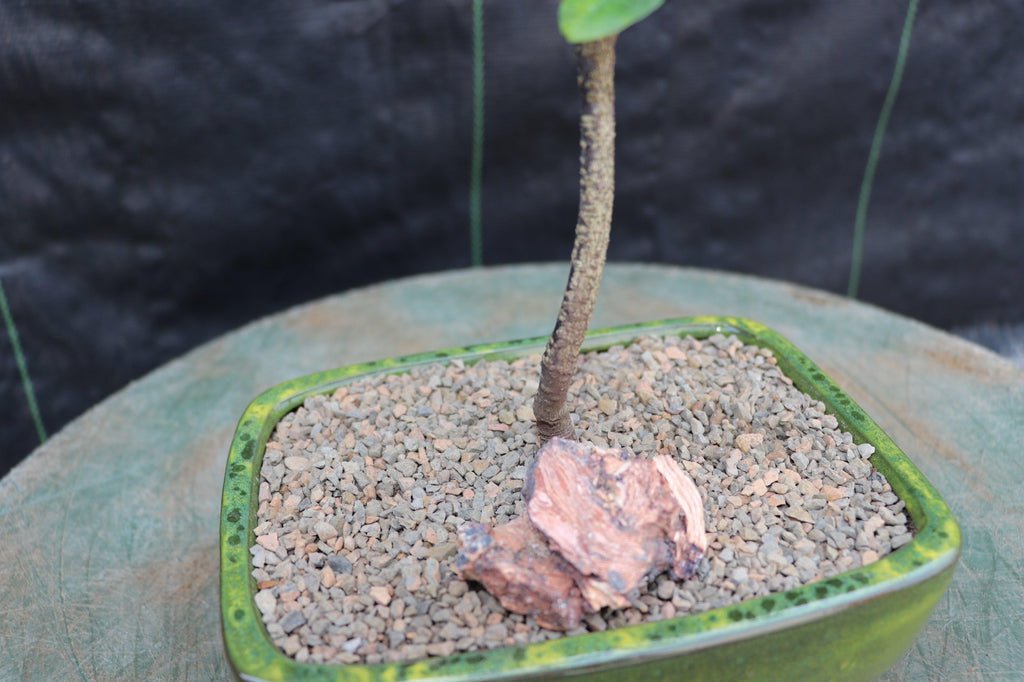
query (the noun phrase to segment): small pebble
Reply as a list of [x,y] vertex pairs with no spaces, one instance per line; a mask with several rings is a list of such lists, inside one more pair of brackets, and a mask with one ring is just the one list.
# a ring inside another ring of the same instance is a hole
[[750,451],[754,447],[761,445],[764,439],[764,434],[757,432],[752,433],[746,433],[736,436],[735,441],[736,447],[745,453]]
[[256,542],[265,549],[271,552],[276,552],[279,546],[279,539],[277,533],[270,533],[263,535],[258,535],[256,538]]
[[255,602],[257,607],[264,616],[265,617],[273,613],[277,605],[277,601],[271,590],[264,589],[259,591],[255,596]]
[[308,458],[299,456],[290,456],[284,458],[284,464],[287,469],[300,472],[306,470],[310,467],[311,463]]
[[370,588],[369,593],[370,597],[379,604],[386,606],[390,603],[392,598],[391,591],[388,587],[382,586],[377,586]]
[[291,611],[281,619],[280,624],[285,633],[289,633],[293,632],[300,626],[305,624],[306,620],[301,611],[295,610],[297,611]]
[[320,540],[325,542],[338,536],[338,531],[333,525],[324,521],[322,521],[315,524],[314,531]]
[[617,407],[617,402],[614,400],[603,396],[598,402],[598,407],[601,412],[608,416],[615,414]]
[[786,514],[789,517],[802,522],[813,523],[814,520],[808,511],[800,507],[794,507],[787,509]]

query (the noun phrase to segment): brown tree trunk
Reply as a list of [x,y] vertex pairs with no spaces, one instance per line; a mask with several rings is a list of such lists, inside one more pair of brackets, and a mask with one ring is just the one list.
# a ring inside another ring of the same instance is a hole
[[566,403],[568,389],[577,367],[579,353],[596,300],[607,252],[611,222],[614,192],[614,140],[615,136],[614,95],[615,36],[579,45],[579,84],[582,96],[581,133],[580,202],[569,277],[555,327],[544,354],[538,391],[533,404],[540,444],[553,437],[576,439]]

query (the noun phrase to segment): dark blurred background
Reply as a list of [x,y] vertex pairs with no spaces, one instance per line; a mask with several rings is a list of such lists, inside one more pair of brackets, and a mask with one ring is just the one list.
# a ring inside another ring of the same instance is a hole
[[[125,383],[188,349],[245,322],[304,301],[385,279],[470,265],[469,191],[474,92],[472,0],[292,0],[239,7],[193,0],[0,2],[0,276],[26,355],[43,419],[50,433]],[[880,0],[854,2],[737,0],[709,3],[669,0],[665,8],[620,38],[618,192],[610,260],[661,262],[745,272],[845,293],[858,192],[876,123],[891,76],[908,3]],[[868,215],[860,298],[992,345],[1008,344],[1024,326],[1024,4],[1010,0],[926,0],[920,5],[901,89],[890,121]],[[556,0],[485,0],[485,117],[482,218],[485,264],[567,259],[576,209],[577,119],[574,55],[555,29]],[[1,474],[38,444],[6,333],[0,341]]]

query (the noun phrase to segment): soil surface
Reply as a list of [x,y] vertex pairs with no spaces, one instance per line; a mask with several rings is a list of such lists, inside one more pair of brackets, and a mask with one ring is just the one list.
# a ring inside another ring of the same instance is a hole
[[[511,362],[450,363],[419,367],[406,374],[369,377],[308,401],[281,421],[268,445],[262,467],[255,543],[251,549],[257,606],[275,644],[299,661],[345,663],[399,661],[540,641],[564,635],[540,628],[532,618],[509,613],[478,586],[458,579],[452,569],[458,528],[468,521],[500,525],[522,514],[524,476],[537,449],[531,406],[539,374],[539,355]],[[662,453],[676,458],[694,479],[704,499],[709,549],[697,576],[683,582],[656,575],[625,608],[589,614],[575,634],[703,611],[819,580],[873,561],[912,539],[904,506],[870,462],[871,445],[855,445],[821,403],[798,391],[778,369],[771,352],[724,335],[704,340],[644,338],[634,344],[584,356],[568,397],[580,439],[605,447],[624,448],[640,458]]]

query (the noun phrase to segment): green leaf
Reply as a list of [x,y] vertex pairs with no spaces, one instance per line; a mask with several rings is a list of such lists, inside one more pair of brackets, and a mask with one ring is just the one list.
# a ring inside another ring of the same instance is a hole
[[559,27],[566,40],[571,43],[581,43],[595,40],[616,34],[645,18],[663,5],[665,0],[561,0],[558,16]]

